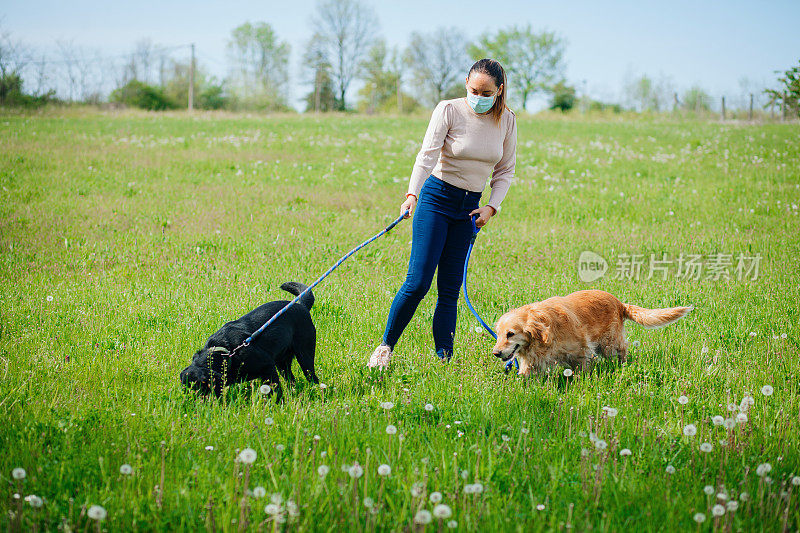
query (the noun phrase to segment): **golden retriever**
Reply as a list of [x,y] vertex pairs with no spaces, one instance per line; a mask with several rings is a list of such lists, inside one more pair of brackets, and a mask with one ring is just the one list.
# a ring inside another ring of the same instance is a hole
[[519,375],[529,376],[532,370],[541,371],[554,364],[575,368],[586,369],[594,354],[610,358],[615,354],[621,364],[626,360],[627,344],[624,327],[624,320],[629,319],[647,328],[655,328],[667,325],[684,317],[694,307],[680,307],[657,309],[648,309],[622,302],[610,293],[599,290],[581,290],[562,297],[553,297],[509,311],[500,317],[496,325],[497,341],[491,353],[506,362],[516,355],[519,365]]

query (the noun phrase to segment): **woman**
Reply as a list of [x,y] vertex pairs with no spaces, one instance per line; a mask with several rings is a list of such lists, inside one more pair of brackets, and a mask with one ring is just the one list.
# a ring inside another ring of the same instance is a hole
[[[440,102],[435,108],[413,169],[406,199],[400,207],[400,212],[414,212],[411,252],[407,278],[392,302],[382,342],[369,359],[368,366],[384,368],[389,364],[394,346],[430,287],[434,273],[438,266],[438,298],[433,319],[433,333],[436,351],[441,360],[448,361],[452,355],[457,312],[456,307],[467,251],[472,234],[471,215],[477,215],[476,226],[482,227],[496,214],[514,176],[516,157],[516,122],[514,113],[506,107],[506,78],[502,65],[491,59],[481,59],[472,66],[466,79],[467,97]],[[491,173],[491,195],[488,203],[479,208],[480,196]]]

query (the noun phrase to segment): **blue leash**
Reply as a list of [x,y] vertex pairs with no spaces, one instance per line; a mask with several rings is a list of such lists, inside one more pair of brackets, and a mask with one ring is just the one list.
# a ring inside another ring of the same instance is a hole
[[409,212],[406,211],[392,223],[372,237],[351,250],[343,256],[330,268],[321,276],[274,315],[257,330],[252,333],[244,342],[229,353],[229,357],[233,357],[238,350],[249,345],[255,337],[259,335],[292,306],[298,302],[304,295],[310,291],[328,276],[346,260],[355,253],[391,230],[404,219]]
[[[496,340],[497,336],[495,332],[484,321],[479,315],[470,302],[467,290],[467,277],[469,260],[478,234],[480,230],[475,223],[478,215],[472,215],[470,219],[472,226],[473,232],[464,265],[463,278],[463,291],[466,304],[472,313],[477,319],[486,331]],[[515,355],[514,357],[505,364],[505,371],[508,372],[512,364],[519,370],[519,364]]]

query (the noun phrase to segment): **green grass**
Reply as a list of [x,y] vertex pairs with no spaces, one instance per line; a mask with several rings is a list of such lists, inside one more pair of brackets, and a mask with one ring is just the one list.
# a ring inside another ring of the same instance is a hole
[[[281,406],[259,395],[256,384],[234,388],[221,401],[198,401],[185,395],[176,376],[197,348],[222,324],[269,300],[283,299],[282,281],[313,281],[342,254],[395,219],[427,118],[269,117],[60,111],[33,115],[0,114],[0,427],[1,528],[86,530],[98,526],[85,515],[90,505],[107,509],[103,530],[203,530],[238,530],[245,515],[247,530],[411,530],[418,509],[434,509],[428,495],[439,491],[461,530],[684,530],[696,528],[694,513],[708,515],[700,529],[768,530],[800,528],[799,489],[790,480],[800,473],[800,312],[800,130],[795,126],[594,118],[579,120],[520,117],[517,178],[500,212],[479,236],[470,267],[471,299],[488,322],[512,307],[585,288],[600,288],[646,308],[693,304],[696,308],[685,320],[658,331],[628,325],[629,339],[640,342],[625,365],[604,364],[568,380],[556,373],[528,379],[506,375],[462,301],[453,362],[445,367],[433,356],[431,325],[435,285],[398,344],[394,364],[384,376],[366,372],[365,362],[381,335],[392,297],[406,275],[411,225],[408,221],[352,258],[316,289],[317,370],[327,389],[312,387],[302,377]],[[700,279],[676,277],[674,263],[667,277],[614,278],[620,253],[681,255],[743,254],[762,257],[757,279]],[[577,259],[587,249],[606,257],[610,271],[599,281],[584,284],[577,277]],[[748,421],[728,432],[710,421],[751,394]],[[295,502],[299,514],[282,525],[265,519],[271,493]],[[739,502],[739,508],[714,521],[706,484]],[[247,446],[259,454],[249,470],[234,459]],[[358,462],[365,473],[355,481],[341,467]],[[40,496],[44,503],[36,509],[13,494]],[[266,488],[266,498],[241,496],[258,485]],[[482,483],[482,494],[465,494],[466,484]],[[11,478],[16,466],[28,471],[23,482]],[[684,424],[696,424],[697,436],[683,436]],[[766,477],[755,474],[760,463],[772,464]],[[392,474],[383,480],[376,470],[384,462]],[[595,434],[608,445],[600,451],[590,439]],[[316,472],[323,463],[331,468],[324,480]],[[605,405],[619,410],[615,419],[604,414]],[[374,499],[374,513],[362,505],[365,497]],[[714,445],[710,454],[698,450],[703,441]],[[132,465],[132,476],[119,473],[122,464]],[[773,396],[761,395],[763,385],[775,387]]]

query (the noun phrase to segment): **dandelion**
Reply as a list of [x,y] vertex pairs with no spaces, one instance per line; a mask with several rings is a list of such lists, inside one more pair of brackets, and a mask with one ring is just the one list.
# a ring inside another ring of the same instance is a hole
[[474,484],[473,485],[473,490],[475,494],[479,494],[483,492],[484,488],[482,484],[480,483],[476,483]]
[[297,504],[293,501],[289,499],[286,503],[286,508],[288,512],[291,517],[295,517],[299,516],[299,512]]
[[451,508],[447,505],[443,504],[435,505],[433,512],[433,516],[439,519],[446,519],[452,517],[452,512]]
[[729,498],[728,494],[724,492],[720,492],[716,494],[718,500],[727,501]]
[[266,489],[262,486],[258,486],[253,489],[253,496],[258,499],[263,498],[266,494]]
[[271,389],[270,385],[264,384],[260,386],[259,391],[262,395],[266,395],[265,396],[270,394],[272,389]]
[[41,498],[36,495],[30,495],[25,498],[25,500],[34,508],[40,508],[43,504],[43,502]]
[[573,370],[569,368],[565,368],[563,372],[563,375],[568,378],[572,376],[574,372],[573,371]]
[[52,302],[54,299],[52,295],[48,295],[46,298],[47,303],[48,302]]
[[545,505],[543,504],[539,504],[536,506],[537,510],[542,511],[545,509]]
[[508,435],[504,434],[502,434],[501,437],[504,443],[510,441],[510,437]]
[[450,529],[456,529],[458,526],[458,522],[454,520],[450,520],[447,524],[447,527]]
[[280,505],[283,501],[282,495],[279,493],[273,493],[270,498],[270,501],[276,505]]
[[521,429],[521,433],[527,435],[529,432],[530,431],[526,428],[524,427],[522,428]]
[[362,467],[357,463],[355,464],[349,468],[348,473],[352,479],[357,479],[359,478],[363,475],[364,471]]
[[318,441],[322,440],[321,439],[320,435],[315,434],[313,437],[313,440],[318,442]]
[[120,466],[120,473],[123,475],[131,475],[132,473],[132,467],[128,464],[124,464]]
[[317,474],[322,478],[326,477],[330,470],[328,466],[323,464],[324,465],[320,465],[317,469]]
[[281,452],[283,452],[285,448],[286,447],[282,444],[277,444],[275,447],[276,451]]
[[636,340],[633,341],[633,346],[634,348],[638,348],[640,345],[640,341]]
[[730,500],[732,501],[727,502],[726,507],[728,511],[734,512],[734,511],[738,510],[738,505],[739,507],[738,501],[734,500]]
[[425,411],[430,412],[431,412],[434,410],[434,406],[430,403],[426,403],[424,407]]
[[463,480],[465,480],[467,479],[469,475],[469,471],[467,470],[462,470],[460,475]]
[[683,429],[684,436],[685,435],[691,437],[695,435],[696,435],[697,431],[696,425],[692,424],[687,424]]
[[743,413],[739,412],[741,413],[738,413],[736,419],[740,424],[744,424],[748,421],[748,417],[747,414]]
[[745,492],[741,492],[743,493],[740,493],[739,498],[741,501],[748,501],[749,497],[749,493]]
[[257,457],[257,454],[255,450],[251,448],[246,448],[240,452],[238,456],[238,461],[239,461],[245,464],[253,464]]
[[598,439],[594,444],[597,450],[605,450],[607,447],[607,442],[601,439]]
[[706,354],[710,351],[709,350],[708,346],[705,346],[705,344],[701,350],[701,354]]
[[393,435],[397,433],[397,429],[396,426],[389,424],[386,428],[386,433],[390,435]]
[[723,425],[726,429],[731,430],[735,428],[736,426],[736,422],[737,421],[732,418],[728,418],[724,420]]
[[269,426],[274,424],[274,421],[272,417],[267,416],[265,419],[265,425]]
[[415,523],[423,525],[428,524],[432,521],[432,515],[430,511],[423,509],[416,513],[414,520]]
[[787,337],[787,333],[783,332],[785,333],[781,333],[780,336],[781,339],[786,339]]
[[611,407],[607,407],[606,410],[606,414],[609,418],[613,418],[617,416],[618,412],[619,411],[615,408]]
[[281,511],[280,506],[274,503],[270,503],[265,506],[265,513],[272,516],[278,515]]
[[693,518],[698,524],[705,522],[706,518],[705,514],[701,513],[696,513]]
[[389,410],[393,408],[394,406],[394,404],[393,403],[389,401],[384,401],[386,402],[381,402],[380,406],[385,410]]
[[753,397],[748,394],[749,395],[744,396],[742,400],[742,405],[754,405],[755,401]]
[[727,408],[729,412],[735,412],[738,408],[738,406],[734,403],[732,402],[728,404]]
[[327,387],[328,386],[324,383],[319,383],[319,388],[322,390],[326,389]]
[[772,395],[774,391],[773,387],[769,385],[765,385],[761,388],[761,392],[764,396],[768,397]]
[[710,496],[714,494],[715,490],[715,488],[714,487],[710,485],[706,485],[703,489],[703,491],[706,495]]
[[411,493],[412,497],[417,498],[421,496],[423,491],[423,487],[420,483],[416,483],[414,484],[413,484],[410,490],[410,495]]
[[624,456],[629,456],[632,454],[631,450],[627,448],[623,448],[620,452],[620,456],[626,457]]
[[678,399],[678,403],[682,405],[685,405],[689,403],[689,400],[687,396],[683,395],[681,395]]
[[390,475],[391,473],[391,467],[387,464],[382,464],[378,467],[377,471],[380,476],[385,477]]
[[214,446],[210,445],[207,445],[205,448],[206,451],[212,451],[214,450]]
[[791,480],[792,485],[796,486],[800,486],[800,476],[793,476]]
[[87,510],[87,515],[92,519],[97,521],[101,521],[105,519],[107,515],[107,511],[101,506],[97,505],[93,505]]
[[18,480],[22,480],[26,478],[26,471],[22,468],[14,468],[12,471],[12,475],[13,479]]
[[665,468],[666,473],[670,474],[671,475],[675,473],[676,471],[675,467],[672,465],[667,465],[666,470]]
[[723,516],[725,513],[725,507],[721,505],[718,504],[713,506],[712,511],[712,515],[716,517]]
[[363,506],[369,509],[373,507],[374,505],[374,501],[373,499],[369,497],[365,497],[363,500]]
[[713,445],[707,442],[703,442],[699,447],[702,452],[709,453],[713,450]]
[[432,492],[429,497],[430,502],[436,504],[441,502],[442,500],[442,495],[441,493],[437,491],[438,492]]
[[712,420],[713,425],[718,426],[722,425],[724,421],[723,417],[719,415],[715,415],[717,416],[713,416],[711,420]]
[[758,476],[762,477],[769,473],[772,469],[771,464],[767,463],[762,463],[757,466],[756,473]]

